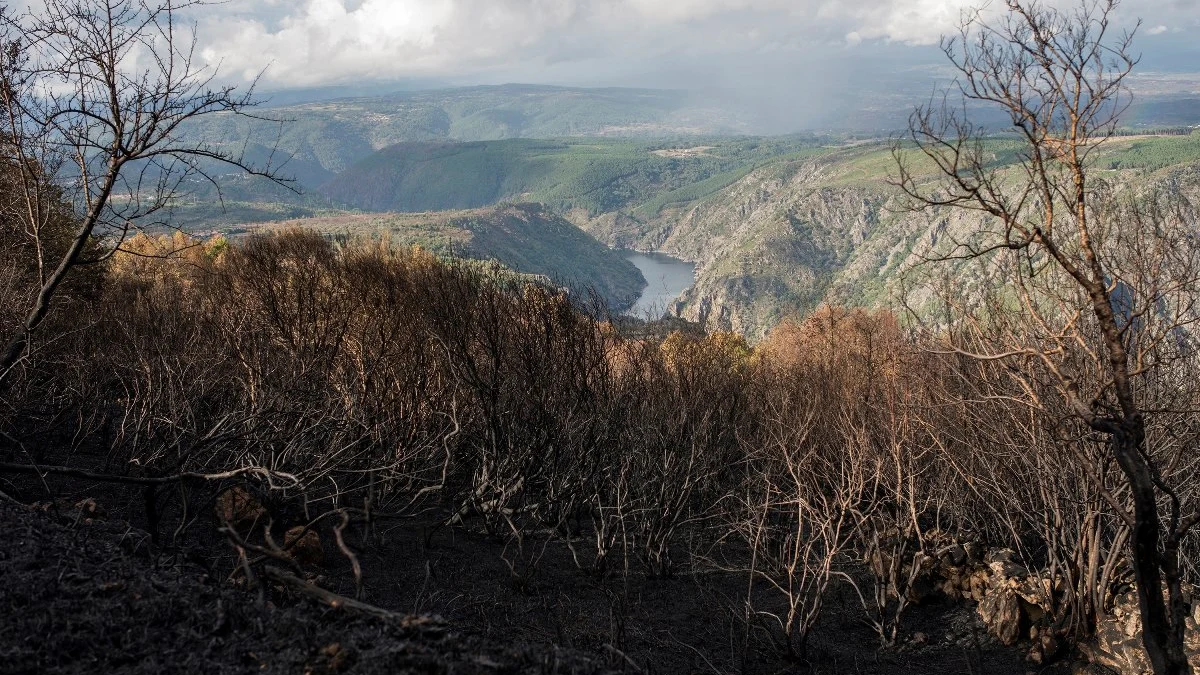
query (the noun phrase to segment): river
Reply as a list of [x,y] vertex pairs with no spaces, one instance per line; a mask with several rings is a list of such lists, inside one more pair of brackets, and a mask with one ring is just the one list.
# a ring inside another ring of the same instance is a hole
[[641,296],[627,314],[643,319],[658,319],[668,312],[676,298],[694,284],[696,266],[692,263],[661,253],[651,252],[625,251],[624,257],[635,265],[641,272],[648,283]]

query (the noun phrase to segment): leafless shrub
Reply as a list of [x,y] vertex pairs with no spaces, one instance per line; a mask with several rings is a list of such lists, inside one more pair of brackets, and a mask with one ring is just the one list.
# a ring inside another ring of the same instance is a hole
[[275,180],[273,167],[252,167],[243,157],[210,144],[183,139],[182,126],[212,114],[246,115],[254,103],[251,93],[215,84],[216,72],[193,61],[195,45],[176,20],[177,14],[202,2],[156,2],[75,0],[49,0],[34,10],[0,12],[0,151],[11,176],[7,215],[21,224],[15,231],[31,254],[24,261],[36,271],[33,293],[19,299],[20,320],[4,338],[6,345],[0,356],[0,387],[8,386],[19,363],[28,356],[35,333],[51,313],[52,305],[64,283],[82,267],[97,264],[117,250],[131,231],[152,222],[170,208],[190,176],[209,180],[212,165],[230,165],[248,173]]
[[[986,216],[984,227],[951,240],[928,257],[946,262],[959,261],[995,292],[978,305],[958,308],[951,333],[942,334],[944,349],[984,361],[1002,361],[1017,394],[1001,394],[1050,417],[1049,425],[1115,515],[1130,529],[1130,560],[1137,584],[1144,647],[1156,674],[1190,672],[1184,649],[1186,605],[1181,551],[1189,546],[1189,532],[1200,518],[1189,495],[1190,462],[1174,454],[1192,443],[1190,430],[1178,436],[1156,419],[1170,420],[1191,407],[1194,392],[1179,375],[1193,368],[1194,350],[1189,344],[1196,320],[1197,251],[1190,208],[1155,195],[1121,196],[1093,173],[1097,155],[1113,135],[1132,98],[1124,83],[1136,64],[1131,32],[1116,33],[1112,20],[1118,1],[1082,2],[1070,10],[1011,0],[1006,15],[987,21],[978,11],[966,14],[959,34],[942,42],[943,50],[958,76],[953,92],[913,112],[908,144],[895,145],[899,187],[918,209],[978,211]],[[988,106],[1010,118],[1020,146],[1015,165],[1002,169],[988,160],[982,131],[967,118],[967,102]],[[922,181],[914,171],[913,155],[933,169],[937,181]],[[1095,441],[1107,441],[1109,458],[1098,462],[1085,451]],[[1111,459],[1123,478],[1115,487],[1102,476]]]

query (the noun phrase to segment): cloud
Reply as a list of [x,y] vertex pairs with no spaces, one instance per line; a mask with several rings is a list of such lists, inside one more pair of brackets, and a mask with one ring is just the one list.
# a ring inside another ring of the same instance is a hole
[[[240,77],[252,77],[269,65],[267,80],[275,86],[308,86],[368,79],[415,77],[450,77],[494,80],[528,75],[544,68],[569,75],[573,63],[578,72],[628,72],[638,66],[653,70],[663,60],[695,59],[699,64],[731,59],[750,62],[793,57],[802,64],[805,56],[873,43],[907,46],[929,45],[955,27],[967,2],[960,0],[300,0],[244,0],[239,3],[207,8],[198,16],[203,58]],[[1190,0],[1153,4],[1151,0],[1127,0],[1124,14],[1155,14],[1152,35],[1171,18],[1196,14]]]
[[940,36],[956,26],[966,5],[962,3],[939,0],[912,0],[904,1],[884,1],[849,3],[830,2],[832,9],[824,15],[838,18],[853,27],[847,34],[847,40],[853,44],[868,40],[883,40],[912,45],[926,45],[936,43]]

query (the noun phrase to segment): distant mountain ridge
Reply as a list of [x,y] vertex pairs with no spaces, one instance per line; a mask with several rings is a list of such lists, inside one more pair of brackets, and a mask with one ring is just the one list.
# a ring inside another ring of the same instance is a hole
[[379,96],[343,98],[271,107],[261,112],[273,120],[249,120],[228,115],[212,115],[185,132],[212,144],[243,146],[250,157],[261,161],[273,155],[277,163],[288,157],[282,172],[295,177],[303,188],[314,189],[374,152],[401,142],[440,141],[464,142],[520,138],[598,137],[609,136],[649,138],[688,135],[724,135],[749,133],[752,129],[737,112],[716,107],[684,91],[613,88],[594,89],[516,84],[395,93]]
[[[252,165],[273,168],[281,176],[295,179],[294,187],[310,195],[381,150],[403,143],[463,143],[520,139],[624,140],[631,142],[696,140],[692,145],[708,144],[711,139],[733,139],[786,127],[778,119],[768,124],[763,117],[787,118],[789,108],[759,104],[720,92],[694,93],[671,89],[589,88],[510,84],[397,92],[372,96],[351,96],[265,107],[258,111],[264,119],[250,119],[229,115],[211,115],[181,131],[188,137],[236,155],[244,155]],[[888,136],[888,130],[904,127],[916,90],[895,87],[868,106],[838,116],[836,101],[828,101],[824,126],[830,129],[857,129],[858,138]],[[1136,100],[1127,117],[1133,129],[1200,124],[1200,98],[1161,93],[1169,88],[1162,85]],[[304,201],[268,182],[227,176],[227,167],[208,167],[217,178],[223,201],[286,204],[291,208],[266,210],[285,213]],[[217,187],[201,181],[194,186],[196,201],[217,202]],[[989,129],[1004,131],[1012,126],[1009,120],[982,116]],[[319,196],[303,204],[308,210],[326,207]],[[455,206],[480,205],[486,202],[462,200]],[[761,138],[762,143],[774,143],[774,138]],[[667,191],[681,187],[667,184]]]
[[507,200],[543,202],[561,210],[582,209],[595,215],[630,208],[732,172],[739,172],[791,152],[812,151],[820,142],[813,137],[792,137],[766,141],[762,139],[724,139],[678,143],[603,139],[570,139],[548,140],[512,139],[456,143],[443,141],[404,142],[389,146],[360,160],[316,191],[337,206],[370,211],[420,211],[476,208]]

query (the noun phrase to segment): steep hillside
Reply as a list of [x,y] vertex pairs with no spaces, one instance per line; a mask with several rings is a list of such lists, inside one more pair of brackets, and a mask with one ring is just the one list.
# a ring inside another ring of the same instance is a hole
[[392,213],[328,216],[273,223],[271,227],[306,227],[328,233],[387,237],[393,244],[418,245],[442,255],[495,261],[518,272],[545,277],[553,283],[583,292],[594,288],[615,311],[631,306],[647,283],[632,263],[561,217],[537,204],[513,204],[477,210],[402,214]]
[[[609,246],[663,251],[698,263],[698,283],[682,299],[680,310],[684,318],[758,338],[788,314],[808,312],[822,302],[874,305],[898,303],[899,273],[919,258],[913,252],[934,244],[942,234],[976,229],[980,223],[956,214],[907,213],[887,181],[895,166],[885,142],[787,137],[774,139],[690,139],[670,141],[639,141],[608,139],[510,140],[463,143],[429,142],[397,144],[362,159],[325,186],[321,205],[275,210],[280,213],[335,207],[374,211],[419,211],[476,208],[513,200],[537,202],[560,214]],[[1167,177],[1200,161],[1200,134],[1140,135],[1116,138],[1096,158],[1096,175],[1129,185]],[[615,287],[594,266],[578,274],[563,254],[549,272],[598,286],[615,305],[623,305],[631,286]],[[999,137],[987,143],[997,169],[1013,163],[1018,145]],[[524,261],[521,270],[546,273]],[[259,204],[256,213],[271,213]],[[476,255],[501,258],[486,251]]]
[[[937,213],[907,211],[887,179],[894,173],[894,161],[885,145],[870,144],[827,152],[813,157],[781,160],[755,170],[723,190],[681,208],[666,209],[647,221],[606,217],[583,223],[600,239],[627,246],[658,249],[698,263],[697,284],[682,298],[681,315],[715,329],[733,330],[757,339],[788,314],[809,312],[823,301],[854,305],[899,305],[902,272],[919,263],[922,255],[942,237],[979,229],[980,218],[953,210]],[[1200,198],[1200,135],[1187,136],[1131,137],[1114,140],[1097,160],[1097,175],[1120,186],[1135,188],[1152,182],[1189,198]],[[997,166],[1002,168],[1013,160],[1013,144],[997,140],[991,144]]]
[[813,158],[786,160],[756,170],[727,188],[687,208],[665,213],[647,223],[641,239],[631,244],[658,249],[699,263],[697,283],[683,298],[682,316],[714,328],[732,330],[757,338],[791,312],[807,312],[822,302],[842,270],[862,255],[862,247],[870,238],[906,238],[896,222],[883,223],[888,191],[886,185],[858,175],[880,150],[876,147],[827,153]]

